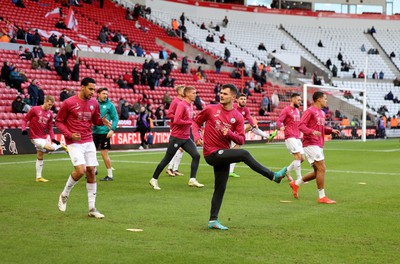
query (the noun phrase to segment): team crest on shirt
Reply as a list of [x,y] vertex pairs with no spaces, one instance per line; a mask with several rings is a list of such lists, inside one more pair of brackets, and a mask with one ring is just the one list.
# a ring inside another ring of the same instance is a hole
[[236,119],[232,117],[230,120],[230,121],[233,125],[236,121]]
[[103,105],[103,108],[106,108],[106,105]]
[[48,119],[50,116],[49,112],[47,115]]
[[224,153],[224,150],[219,150],[218,153],[220,155]]
[[91,106],[89,107],[92,112],[94,108],[94,106],[93,105],[89,105]]
[[174,148],[177,148],[178,146],[178,144],[174,144]]
[[244,116],[245,115],[245,111],[242,111],[242,115]]

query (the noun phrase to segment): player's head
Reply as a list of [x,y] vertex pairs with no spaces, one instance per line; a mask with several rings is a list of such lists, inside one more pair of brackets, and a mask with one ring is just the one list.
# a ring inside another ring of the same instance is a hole
[[221,87],[220,98],[220,103],[223,105],[233,104],[234,100],[236,99],[238,95],[238,91],[237,87],[233,84],[225,84]]
[[313,96],[313,100],[314,104],[320,107],[321,108],[323,108],[327,106],[327,98],[325,94],[323,92],[317,91],[318,92],[314,92]]
[[44,99],[44,103],[43,103],[42,107],[44,110],[48,110],[52,108],[55,102],[55,101],[54,97],[50,95],[46,95]]
[[175,89],[177,93],[178,96],[184,97],[184,95],[183,91],[185,87],[185,85],[179,85],[175,87]]
[[183,89],[183,93],[185,98],[188,102],[194,102],[196,97],[196,91],[195,87],[191,86],[187,86]]
[[239,96],[238,100],[237,101],[239,106],[241,107],[245,107],[247,102],[247,95],[243,93],[242,92]]
[[108,88],[104,87],[97,89],[97,97],[100,102],[105,102],[107,100],[108,96]]
[[301,106],[301,99],[302,101],[300,94],[298,93],[293,93],[291,96],[291,103],[293,107],[298,108]]
[[95,87],[96,83],[94,79],[89,77],[85,77],[81,82],[81,90],[80,95],[81,99],[90,99],[93,95],[95,91]]

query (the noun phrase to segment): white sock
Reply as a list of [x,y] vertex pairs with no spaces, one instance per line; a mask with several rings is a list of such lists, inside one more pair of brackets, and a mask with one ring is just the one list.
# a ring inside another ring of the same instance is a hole
[[234,171],[234,170],[236,163],[231,163],[230,165],[230,169],[229,173],[233,173]]
[[302,178],[300,178],[299,180],[298,178],[295,182],[295,185],[299,186],[305,182],[302,180]]
[[287,171],[290,172],[295,169],[295,161],[297,160],[293,160],[291,164],[287,167]]
[[88,200],[89,210],[95,208],[96,195],[97,189],[97,183],[86,183],[86,186],[88,194]]
[[325,197],[325,193],[324,189],[320,189],[318,190],[319,198],[321,198]]
[[42,177],[43,161],[44,160],[38,160],[37,158],[36,163],[36,178],[40,178]]
[[70,192],[74,186],[78,181],[76,181],[73,179],[71,175],[70,175],[68,179],[66,184],[62,193],[62,196],[69,196]]
[[112,169],[110,168],[111,169],[107,169],[107,176],[111,177],[112,179],[113,177]]
[[177,171],[179,167],[183,154],[183,151],[178,150],[175,156],[173,167],[173,171]]
[[173,170],[173,167],[175,163],[175,160],[178,154],[179,150],[178,150],[176,154],[174,156],[170,162],[168,166],[168,170]]
[[258,128],[252,128],[252,129],[251,131],[255,134],[265,138],[267,138],[270,136],[265,132],[263,131]]
[[299,160],[295,160],[291,163],[295,163],[292,165],[294,165],[294,169],[297,177],[297,179],[301,179],[302,178],[301,171],[301,161]]
[[61,148],[61,145],[58,145],[54,143],[53,142],[52,147],[54,148],[54,152],[55,151]]

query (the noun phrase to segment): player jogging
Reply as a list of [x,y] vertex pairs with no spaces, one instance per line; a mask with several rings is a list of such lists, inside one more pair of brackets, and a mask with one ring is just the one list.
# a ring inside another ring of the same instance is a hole
[[180,147],[182,148],[191,155],[192,159],[191,166],[191,173],[188,185],[192,187],[196,187],[200,188],[205,186],[196,180],[196,176],[200,159],[200,155],[194,143],[190,137],[190,130],[192,125],[193,115],[193,103],[196,97],[196,92],[195,88],[191,86],[186,86],[183,91],[185,99],[177,105],[174,119],[174,123],[169,140],[167,151],[164,157],[155,170],[152,178],[149,183],[153,189],[158,190],[162,189],[158,185],[158,178],[160,174],[165,167],[171,160]]
[[313,168],[313,171],[308,173],[301,178],[294,181],[290,182],[294,197],[298,200],[298,190],[300,185],[306,182],[316,179],[319,197],[318,202],[326,204],[334,204],[337,202],[325,196],[324,183],[325,173],[326,169],[323,150],[324,142],[324,136],[333,133],[339,135],[341,131],[325,126],[325,114],[322,109],[327,106],[327,96],[322,92],[318,91],[313,94],[313,105],[304,112],[300,122],[299,128],[303,135],[303,142],[305,154],[307,159]]
[[98,101],[92,98],[95,91],[95,80],[86,76],[81,82],[81,89],[79,94],[71,97],[64,101],[56,117],[56,126],[64,136],[67,143],[71,160],[74,167],[74,171],[70,175],[62,192],[59,197],[58,206],[60,211],[65,212],[68,198],[72,189],[85,173],[87,177],[86,189],[88,193],[89,217],[104,218],[104,215],[99,212],[95,207],[97,188],[95,169],[98,164],[96,153],[96,148],[93,141],[92,132],[92,124],[99,126],[105,125],[111,128],[111,125],[106,116],[101,119]]
[[[218,216],[229,177],[229,171],[230,163],[235,162],[243,162],[256,172],[262,175],[272,181],[279,183],[286,173],[286,167],[275,173],[265,167],[253,158],[253,157],[247,150],[239,149],[230,149],[230,144],[232,140],[235,144],[242,145],[245,141],[243,116],[233,107],[233,103],[237,96],[238,90],[234,84],[226,84],[221,87],[220,104],[210,105],[205,108],[194,120],[193,125],[193,133],[196,144],[205,146],[203,152],[206,161],[209,165],[213,166],[215,179],[214,184],[214,192],[211,203],[211,207],[210,218],[208,224],[208,229],[216,229],[225,230],[229,229],[218,221]],[[204,122],[206,123],[203,135],[200,134],[200,128]]]
[[[254,120],[251,115],[249,110],[246,106],[247,102],[247,98],[246,94],[241,93],[237,101],[237,104],[234,104],[234,108],[235,108],[242,114],[245,119],[249,122],[250,130],[251,131],[255,134],[268,139],[268,141],[272,141],[276,135],[277,134],[277,130],[276,130],[270,135],[269,135],[265,132],[259,129],[257,124],[254,121]],[[236,163],[231,163],[229,176],[232,177],[239,177],[241,176],[234,172],[234,170]],[[233,148],[240,148],[240,145],[236,144],[233,141],[231,145],[232,147]]]
[[106,126],[93,126],[93,138],[96,148],[100,147],[101,153],[103,159],[107,170],[107,175],[103,178],[99,180],[103,181],[113,181],[114,179],[111,165],[111,161],[108,153],[111,148],[110,140],[114,133],[117,127],[118,123],[118,115],[116,109],[114,105],[108,98],[108,88],[99,88],[97,92],[97,100],[99,104],[101,117],[106,116],[109,121],[112,121],[112,128],[110,129]]
[[[184,99],[184,96],[183,91],[185,87],[184,85],[178,85],[180,86],[176,86],[177,97],[175,97],[171,103],[167,113],[167,118],[170,119],[170,127],[172,131],[172,129],[174,125],[173,123],[176,109],[178,104]],[[179,149],[174,156],[168,165],[168,167],[166,171],[167,174],[173,177],[176,176],[183,176],[184,174],[180,172],[179,171],[179,166],[184,152],[182,148],[179,148]]]
[[[30,127],[29,136],[32,143],[35,147],[37,151],[36,170],[36,182],[48,182],[48,180],[42,177],[44,153],[53,151],[57,150],[61,148],[68,152],[67,146],[62,145],[59,141],[55,140],[55,136],[53,130],[53,114],[51,110],[50,110],[54,104],[55,98],[49,95],[45,97],[43,105],[39,106],[33,106],[24,118],[22,122],[22,135],[28,135],[27,126],[28,122]],[[46,129],[53,143],[47,143],[47,136]]]
[[280,130],[284,131],[285,137],[285,143],[288,150],[294,156],[294,160],[288,167],[288,177],[290,181],[293,181],[289,174],[290,172],[294,170],[298,179],[301,179],[301,164],[304,160],[304,151],[302,143],[300,137],[300,132],[299,128],[300,118],[301,118],[299,108],[301,104],[301,96],[297,93],[293,93],[291,96],[291,104],[282,110],[279,117],[277,121],[277,125]]

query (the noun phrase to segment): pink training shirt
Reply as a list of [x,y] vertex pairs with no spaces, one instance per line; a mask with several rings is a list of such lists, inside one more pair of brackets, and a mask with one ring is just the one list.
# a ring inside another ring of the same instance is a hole
[[234,109],[235,107],[239,112],[240,113],[243,115],[244,119],[248,121],[251,126],[254,127],[255,125],[253,118],[251,116],[250,111],[247,106],[243,107],[240,107],[236,102],[234,105]]
[[[204,147],[203,153],[205,157],[221,149],[230,149],[230,143],[232,141],[239,145],[243,145],[245,141],[244,126],[244,120],[242,114],[238,112],[235,108],[229,111],[224,109],[220,103],[215,105],[209,105],[194,119],[193,126],[193,132],[194,140],[196,141],[201,138],[199,131],[202,124],[206,122],[203,135]],[[223,128],[229,128],[227,135],[223,135]]]
[[284,133],[285,135],[285,139],[292,138],[300,139],[300,135],[299,125],[301,117],[299,109],[291,106],[287,106],[282,110],[280,115],[277,121],[277,124],[278,128],[285,127]]
[[[78,97],[78,95],[69,98],[63,102],[59,111],[56,118],[56,126],[64,136],[67,144],[76,143],[85,143],[93,141],[92,134],[92,125],[102,126],[103,124],[100,114],[99,105],[96,99],[92,98],[88,100],[83,100]],[[72,133],[78,133],[81,135],[81,139],[78,141],[72,141]]]
[[179,103],[176,108],[174,120],[171,133],[171,136],[174,137],[182,139],[189,139],[190,137],[190,129],[192,125],[193,115],[193,104],[189,103],[188,102],[184,100]]
[[[316,106],[312,106],[304,112],[300,122],[299,128],[303,134],[303,147],[312,146],[318,146],[323,148],[324,144],[324,138],[325,134],[331,134],[333,130],[329,127],[325,127],[325,114],[322,110],[315,107]],[[321,132],[321,136],[316,136],[312,134],[315,130]]]
[[53,140],[55,137],[53,130],[53,114],[51,110],[45,110],[40,106],[33,106],[24,118],[22,122],[21,130],[26,130],[27,125],[28,121],[30,129],[29,134],[30,139],[46,139],[47,137],[46,128],[48,131],[48,133]]

